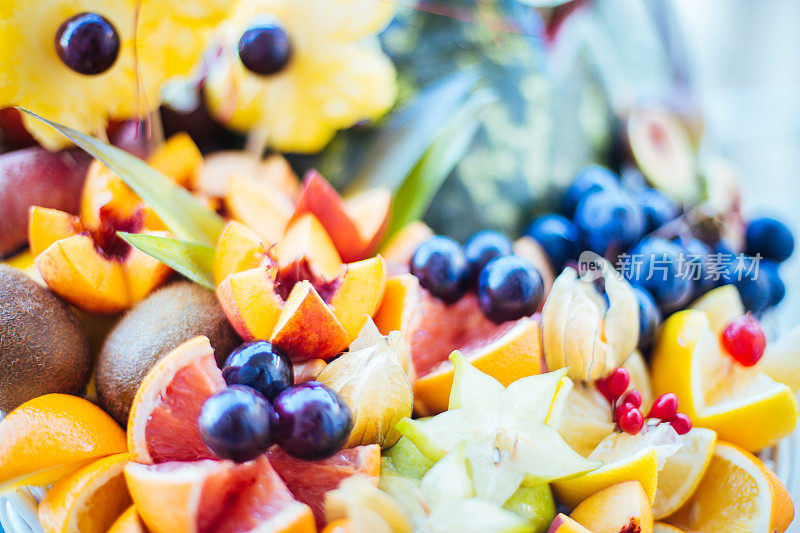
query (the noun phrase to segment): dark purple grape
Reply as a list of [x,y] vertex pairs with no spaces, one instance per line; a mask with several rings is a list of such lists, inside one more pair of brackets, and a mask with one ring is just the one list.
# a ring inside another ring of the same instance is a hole
[[647,290],[659,306],[660,310],[666,315],[684,307],[690,300],[694,292],[694,281],[684,270],[685,253],[682,247],[675,243],[663,238],[647,237],[639,242],[630,252],[627,264],[623,265],[623,274],[631,283]]
[[792,233],[785,224],[773,218],[764,217],[750,221],[746,233],[746,252],[754,256],[759,255],[763,258],[778,262],[782,262],[789,258],[793,252],[794,246],[794,239]]
[[561,272],[568,261],[577,259],[580,252],[580,232],[573,222],[558,214],[546,214],[536,219],[526,230],[526,234],[538,242],[545,251],[553,267],[557,272]]
[[761,263],[754,258],[744,255],[739,255],[728,265],[723,275],[725,282],[734,284],[738,290],[744,306],[746,310],[758,315],[771,305],[773,298],[772,276],[761,271]]
[[514,320],[531,315],[539,309],[544,299],[544,287],[541,275],[529,261],[514,255],[510,255],[496,259],[488,263],[479,276],[478,294],[480,306],[484,314],[491,320],[497,323]]
[[438,298],[447,303],[452,303],[460,299],[466,291],[469,280],[469,271],[467,261],[460,245],[455,241],[449,238],[441,236],[433,236],[424,241],[417,249],[412,257],[410,264],[410,272],[419,279],[421,286]]
[[277,442],[287,453],[301,459],[316,460],[327,458],[339,451],[346,443],[353,426],[352,414],[348,406],[339,395],[319,382],[310,381],[289,388],[276,398],[273,404],[277,418]]
[[271,401],[279,394],[294,384],[293,368],[290,358],[283,350],[269,342],[264,340],[247,342],[237,348],[228,356],[222,371],[224,379],[228,385],[241,384],[255,389]]
[[470,272],[470,277],[472,282],[476,282],[481,271],[488,262],[496,258],[506,256],[513,253],[511,240],[507,236],[500,232],[492,230],[484,230],[476,233],[464,244],[464,254],[466,258]]
[[632,286],[633,290],[639,305],[639,340],[638,345],[640,349],[645,349],[649,347],[654,340],[656,332],[661,321],[661,314],[656,303],[650,293],[643,288],[638,286]]
[[264,24],[247,30],[242,35],[238,44],[239,57],[245,67],[249,70],[260,75],[271,75],[282,71],[288,63],[292,54],[292,48],[289,37],[284,28],[277,24]]
[[784,298],[786,294],[786,288],[784,283],[779,274],[779,264],[773,261],[767,260],[762,260],[759,265],[759,275],[762,275],[766,277],[770,286],[770,299],[768,304],[769,308],[778,305]]
[[55,40],[56,52],[65,65],[77,73],[88,75],[96,75],[104,72],[111,68],[116,61],[120,51],[120,39],[116,29],[110,21],[97,13],[85,12],[73,16],[63,22],[56,32]]
[[199,421],[200,432],[205,443],[212,452],[220,458],[243,462],[251,460],[263,453],[274,444],[275,416],[274,410],[267,399],[254,389],[241,385],[234,385],[208,398],[203,405]]
[[564,214],[568,217],[572,217],[575,213],[577,206],[583,198],[595,192],[609,190],[618,190],[620,187],[619,178],[614,172],[600,165],[589,165],[581,170],[576,176],[572,183],[567,189],[564,194],[563,201],[563,206]]
[[625,191],[617,190],[604,190],[586,196],[578,205],[575,216],[575,224],[579,228],[586,248],[600,255],[615,254],[626,250],[640,239],[644,233],[645,225],[644,216],[640,207]]
[[677,205],[668,197],[663,193],[655,189],[650,188],[646,188],[637,192],[635,197],[642,209],[645,219],[645,229],[644,233],[649,233],[656,230],[663,225],[679,216],[680,211]]

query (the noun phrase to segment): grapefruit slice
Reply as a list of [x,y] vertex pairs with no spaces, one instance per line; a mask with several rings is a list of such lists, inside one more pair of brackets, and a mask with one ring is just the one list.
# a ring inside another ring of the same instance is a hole
[[277,533],[316,533],[313,516],[309,507],[295,500],[265,457],[261,456],[254,461],[238,464],[231,461],[202,460],[188,463],[171,462],[154,465],[130,463],[125,467],[125,475],[132,499],[144,523],[152,533],[220,533],[254,531]]
[[456,349],[478,369],[496,379],[505,387],[523,377],[540,373],[542,367],[540,325],[535,319],[528,317],[500,324],[496,324],[485,317],[474,294],[467,294],[454,304],[448,305],[433,297],[406,276],[398,276],[387,288],[385,299],[376,318],[376,323],[385,335],[392,329],[400,329],[410,346],[416,381],[414,387],[415,409],[418,414],[425,416],[437,414],[447,409],[454,376],[454,367],[448,357]]
[[357,474],[368,476],[377,485],[380,472],[380,446],[372,444],[343,450],[331,457],[323,460],[309,461],[294,458],[277,446],[272,447],[266,454],[271,464],[295,498],[311,508],[318,526],[322,528],[325,523],[325,497],[326,493],[337,488],[343,480]]
[[171,461],[191,461],[216,458],[203,442],[197,422],[205,399],[225,388],[226,384],[216,364],[213,350],[207,338],[200,336],[183,343],[158,362],[144,379],[135,396],[129,418],[127,438],[132,460],[144,464],[153,464]]

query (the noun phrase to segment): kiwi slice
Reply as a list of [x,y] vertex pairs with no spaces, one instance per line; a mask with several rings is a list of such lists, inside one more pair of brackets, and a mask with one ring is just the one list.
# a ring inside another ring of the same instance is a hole
[[229,354],[241,341],[229,323],[214,294],[201,286],[188,282],[176,282],[153,293],[122,317],[106,339],[98,359],[96,374],[96,383],[99,403],[121,424],[126,425],[132,401],[140,384],[150,369],[164,356],[183,342],[199,335],[208,337],[215,352],[218,364],[222,365]]
[[21,270],[0,264],[0,410],[7,412],[29,400],[48,393],[82,394],[91,375],[92,359],[87,331],[68,305],[47,289],[34,282]]

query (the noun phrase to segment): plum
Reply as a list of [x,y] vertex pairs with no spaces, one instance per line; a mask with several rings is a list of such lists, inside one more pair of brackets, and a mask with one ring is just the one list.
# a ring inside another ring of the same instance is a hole
[[31,206],[36,205],[53,208],[77,214],[80,203],[80,196],[90,157],[78,149],[50,152],[40,147],[31,147],[10,152],[0,155],[0,210],[3,214],[0,218],[0,256],[9,255],[24,246],[27,242],[28,213]]

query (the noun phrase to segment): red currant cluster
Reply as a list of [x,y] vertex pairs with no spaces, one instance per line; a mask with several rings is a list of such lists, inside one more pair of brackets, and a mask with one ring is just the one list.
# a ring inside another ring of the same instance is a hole
[[621,430],[633,435],[639,433],[646,423],[651,427],[663,422],[670,424],[679,435],[685,435],[692,427],[692,421],[684,414],[678,412],[678,397],[672,393],[667,393],[660,396],[655,400],[646,417],[641,413],[642,397],[641,392],[636,389],[626,392],[630,384],[630,375],[626,368],[617,368],[607,376],[595,382],[597,388],[610,403],[614,414],[614,419]]
[[722,343],[726,351],[738,362],[744,366],[749,367],[754,366],[763,356],[766,346],[766,337],[759,321],[750,315],[746,315],[732,320],[722,332]]

